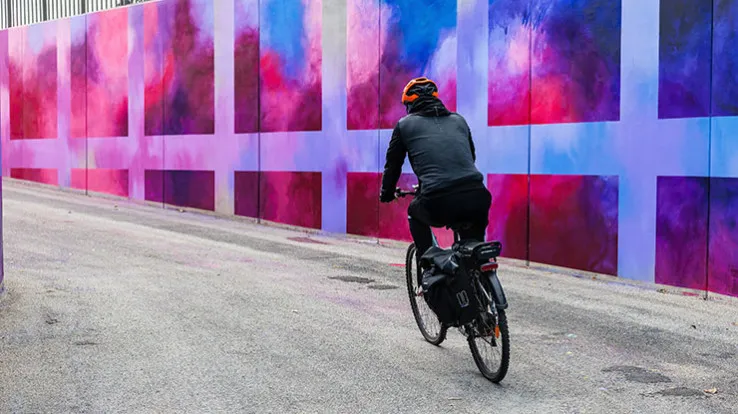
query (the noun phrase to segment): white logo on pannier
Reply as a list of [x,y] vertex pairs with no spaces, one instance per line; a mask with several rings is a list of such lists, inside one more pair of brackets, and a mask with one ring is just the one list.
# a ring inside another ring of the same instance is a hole
[[465,290],[462,290],[456,294],[457,299],[461,307],[464,308],[468,306],[469,304],[469,299]]

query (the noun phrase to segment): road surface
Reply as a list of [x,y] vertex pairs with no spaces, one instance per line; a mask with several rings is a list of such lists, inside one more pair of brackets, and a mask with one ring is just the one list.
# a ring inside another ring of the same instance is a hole
[[738,402],[738,303],[730,300],[704,300],[637,287],[502,264],[501,277],[511,305],[508,312],[512,342],[511,370],[499,387],[480,377],[462,335],[453,330],[440,349],[424,342],[411,315],[401,267],[391,265],[403,262],[403,247],[321,236],[245,222],[42,189],[5,181],[3,190],[6,293],[0,302],[0,413],[125,412],[376,413],[493,412],[550,413],[735,412]]

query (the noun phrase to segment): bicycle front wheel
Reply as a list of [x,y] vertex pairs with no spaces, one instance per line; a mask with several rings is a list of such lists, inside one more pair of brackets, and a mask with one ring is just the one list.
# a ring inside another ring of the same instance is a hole
[[504,310],[498,310],[496,327],[488,334],[482,335],[473,334],[468,336],[469,345],[476,365],[484,377],[495,383],[501,382],[507,374],[510,356],[510,342],[508,326],[506,315]]
[[417,270],[416,250],[415,245],[411,244],[408,248],[406,259],[406,276],[408,292],[412,311],[417,324],[425,340],[434,345],[438,346],[445,340],[447,332],[447,327],[443,326],[434,312],[430,309],[422,295],[421,281],[423,276],[418,268]]

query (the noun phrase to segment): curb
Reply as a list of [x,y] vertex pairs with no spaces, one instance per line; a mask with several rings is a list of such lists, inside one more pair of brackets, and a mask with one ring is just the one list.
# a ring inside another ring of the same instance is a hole
[[551,274],[590,280],[596,282],[614,285],[618,285],[675,296],[681,296],[697,298],[706,301],[720,301],[732,303],[738,305],[738,297],[730,296],[705,290],[680,287],[633,279],[629,279],[617,276],[601,274],[580,270],[533,262],[527,265],[525,260],[506,258],[500,258],[501,263],[505,263],[519,269],[526,269],[535,270]]

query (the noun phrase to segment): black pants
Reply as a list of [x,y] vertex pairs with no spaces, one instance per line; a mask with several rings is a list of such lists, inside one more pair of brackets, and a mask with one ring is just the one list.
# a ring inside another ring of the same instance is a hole
[[491,196],[488,190],[483,187],[453,193],[449,193],[433,197],[417,197],[411,203],[408,209],[410,231],[416,246],[418,259],[433,243],[431,227],[441,227],[466,222],[471,224],[470,229],[460,229],[459,234],[462,240],[470,239],[484,241],[488,219],[489,209],[491,205]]

